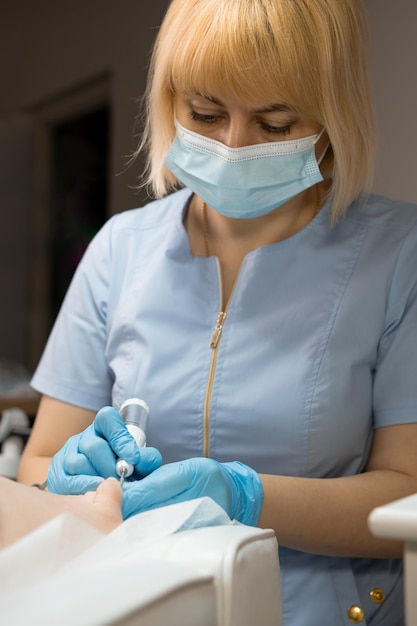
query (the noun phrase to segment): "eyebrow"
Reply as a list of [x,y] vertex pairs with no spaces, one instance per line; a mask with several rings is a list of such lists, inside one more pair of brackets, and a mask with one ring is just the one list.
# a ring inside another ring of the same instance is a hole
[[[256,109],[256,113],[262,113],[260,114],[275,112],[294,112],[288,105],[281,103],[276,103],[260,109]],[[222,102],[216,98],[197,92],[196,91],[195,95],[199,96],[209,101],[218,106],[225,106]]]
[[273,104],[267,107],[258,110],[256,111],[260,113],[279,112],[293,112],[293,108],[292,110],[288,105],[277,103],[278,104]]

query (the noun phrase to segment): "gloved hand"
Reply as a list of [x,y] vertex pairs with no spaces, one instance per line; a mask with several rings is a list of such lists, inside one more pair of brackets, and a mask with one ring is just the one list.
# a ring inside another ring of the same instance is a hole
[[47,482],[48,490],[54,493],[65,494],[79,494],[95,490],[104,479],[110,477],[118,478],[115,469],[117,458],[122,458],[136,467],[132,477],[137,479],[147,475],[159,467],[162,462],[161,454],[157,449],[149,447],[139,448],[116,409],[108,406],[99,410],[92,424],[80,434],[72,436],[60,450],[53,457],[48,471]]
[[207,496],[211,498],[224,509],[231,519],[235,519],[244,524],[256,526],[258,522],[263,502],[263,489],[261,481],[257,473],[249,467],[239,462],[221,463],[211,459],[203,458],[192,458],[187,460],[164,465],[142,480],[137,482],[131,482],[125,485],[122,503],[122,514],[125,519],[137,513],[156,508],[201,497]]

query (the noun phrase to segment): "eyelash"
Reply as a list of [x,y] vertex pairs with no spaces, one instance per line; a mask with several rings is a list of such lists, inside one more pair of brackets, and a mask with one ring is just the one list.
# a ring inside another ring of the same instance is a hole
[[[276,134],[287,135],[291,132],[292,124],[280,127],[271,126],[263,122],[259,122],[259,125],[262,130],[270,134]],[[192,110],[189,114],[190,119],[197,122],[208,124],[214,124],[217,120],[217,115],[211,115],[201,114],[197,112]]]
[[264,123],[259,123],[260,127],[265,131],[271,134],[278,134],[287,135],[291,132],[292,124],[289,124],[285,126],[279,127],[274,127]]

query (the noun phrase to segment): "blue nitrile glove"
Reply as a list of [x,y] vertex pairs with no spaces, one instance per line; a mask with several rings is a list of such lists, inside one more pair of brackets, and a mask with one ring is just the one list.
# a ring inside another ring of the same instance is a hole
[[210,497],[225,510],[229,517],[247,525],[257,526],[263,502],[263,489],[261,481],[257,473],[249,467],[239,462],[220,463],[214,460],[205,458],[192,458],[186,460],[164,465],[142,480],[125,484],[122,505],[122,513],[124,519],[141,512],[151,509],[206,496]]
[[161,454],[157,449],[150,447],[139,448],[116,409],[108,406],[99,410],[93,422],[89,427],[79,434],[72,436],[60,450],[53,457],[48,471],[47,484],[50,492],[62,494],[79,494],[95,490],[104,479],[110,477],[118,478],[115,469],[117,458],[122,458],[133,465],[135,469],[132,478],[142,478],[161,466],[162,460]]

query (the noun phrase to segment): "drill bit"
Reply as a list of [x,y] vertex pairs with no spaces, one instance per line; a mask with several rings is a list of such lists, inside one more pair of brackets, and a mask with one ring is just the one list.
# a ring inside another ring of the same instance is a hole
[[120,472],[120,478],[119,483],[121,488],[123,488],[123,483],[124,485],[125,478],[127,471],[127,467],[121,467]]

